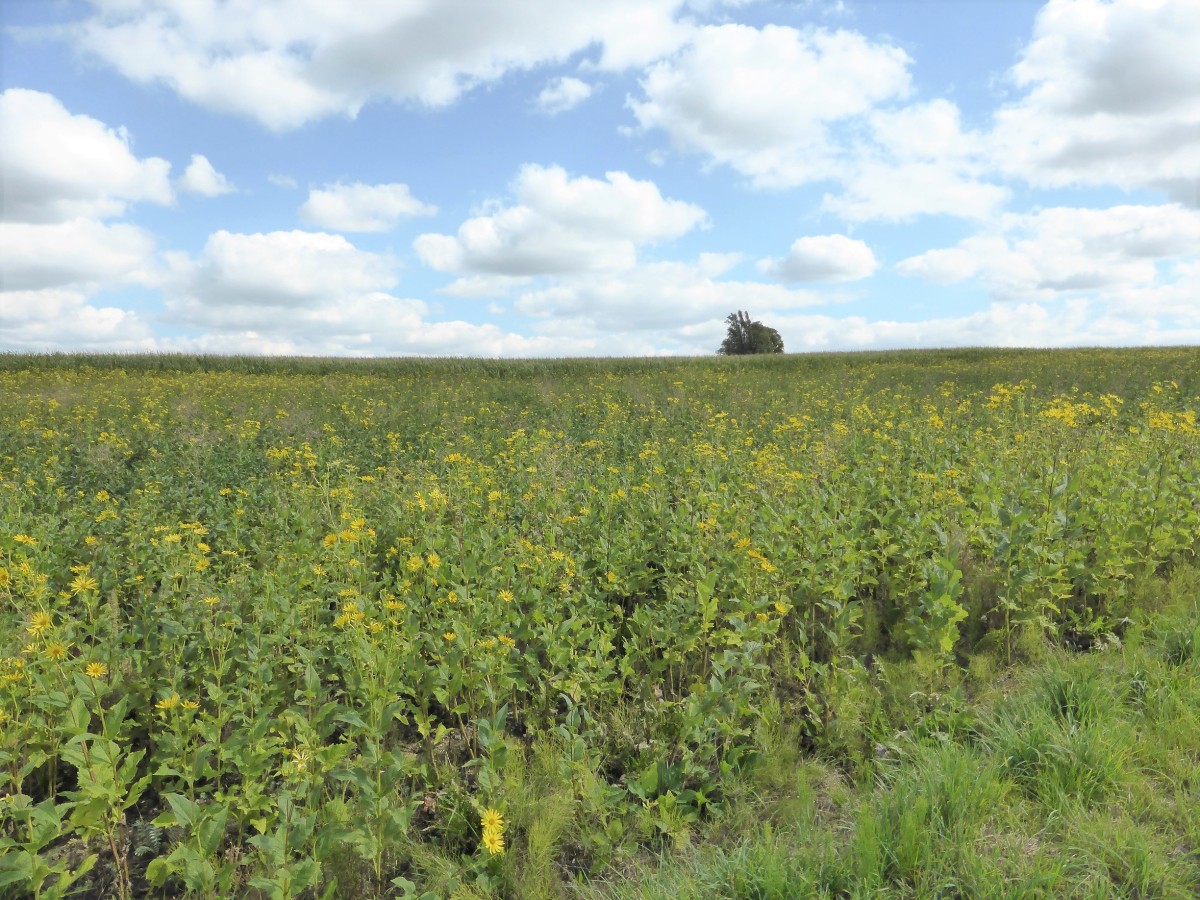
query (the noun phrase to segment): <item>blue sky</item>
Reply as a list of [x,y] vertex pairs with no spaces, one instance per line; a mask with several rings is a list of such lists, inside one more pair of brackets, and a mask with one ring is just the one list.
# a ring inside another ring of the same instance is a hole
[[980,345],[1030,346],[1200,343],[1200,20],[1193,0],[972,0],[857,2],[718,0],[357,0],[0,0],[0,152],[4,189],[0,241],[0,351],[63,349],[352,355],[554,356],[712,353],[725,333],[724,316],[740,308],[780,330],[789,351]]

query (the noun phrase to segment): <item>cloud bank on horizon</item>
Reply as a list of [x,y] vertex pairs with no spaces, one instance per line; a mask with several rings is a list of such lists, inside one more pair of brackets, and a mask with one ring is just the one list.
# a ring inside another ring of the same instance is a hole
[[531,356],[705,354],[719,346],[728,312],[740,308],[778,328],[789,350],[1200,343],[1200,23],[1193,0],[1057,0],[904,5],[873,0],[781,4],[762,0],[564,0],[341,3],[333,0],[83,0],[77,3],[12,5],[0,41],[6,63],[0,103],[0,350],[170,351],[334,355]]

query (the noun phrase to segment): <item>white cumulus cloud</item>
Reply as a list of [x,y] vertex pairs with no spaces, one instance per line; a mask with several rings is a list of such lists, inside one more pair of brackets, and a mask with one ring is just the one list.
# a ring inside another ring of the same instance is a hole
[[464,91],[498,80],[507,73],[563,62],[582,51],[591,54],[589,64],[604,70],[619,70],[642,65],[674,51],[695,28],[681,12],[682,0],[532,0],[516,3],[440,0],[436,2],[344,2],[337,0],[141,0],[134,2],[94,2],[92,14],[77,23],[71,33],[77,47],[138,83],[162,83],[188,100],[217,111],[248,116],[275,130],[287,130],[329,115],[354,116],[367,101],[381,98],[439,106],[454,102]]
[[134,312],[112,306],[97,306],[90,303],[85,292],[73,289],[57,288],[28,291],[19,290],[0,292],[0,349],[28,352],[68,349],[102,352],[145,352],[157,349],[156,341],[147,323]]
[[1001,218],[996,229],[965,238],[955,247],[934,249],[901,261],[896,267],[900,274],[923,277],[945,285],[978,276],[999,300],[1044,300],[1096,291],[1101,295],[1162,284],[1161,263],[1176,260],[1187,263],[1200,255],[1200,212],[1175,203],[1158,206],[1126,205],[1100,209],[1057,207],[1026,214],[1010,214]]
[[169,178],[170,163],[157,157],[140,159],[132,152],[130,135],[122,128],[112,128],[89,116],[70,113],[52,94],[12,87],[0,94],[0,154],[4,177],[4,217],[9,222],[46,223],[68,221],[79,217],[102,218],[122,215],[130,203],[141,201],[168,204],[174,200]]
[[390,257],[361,250],[339,235],[300,231],[242,234],[221,230],[210,235],[198,260],[179,253],[167,255],[172,267],[170,304],[177,310],[185,307],[216,325],[229,308],[239,306],[267,311],[267,316],[278,316],[280,311],[319,306],[351,296],[385,290],[396,284],[395,263]]
[[1050,0],[1037,15],[1033,37],[1010,75],[1023,96],[997,111],[992,147],[996,165],[1009,175],[1045,188],[1078,185],[1116,185],[1124,188],[1157,187],[1194,206],[1200,206],[1200,52],[1200,17],[1194,0]]
[[323,228],[346,232],[374,232],[391,230],[404,217],[432,215],[437,211],[436,207],[416,199],[406,184],[398,183],[371,185],[356,182],[351,184],[338,183],[311,190],[305,203],[300,207],[299,215],[304,222]]
[[147,284],[153,280],[155,266],[155,239],[144,230],[129,224],[109,224],[81,218],[59,223],[36,224],[0,221],[0,291],[33,291],[49,288],[71,287],[92,289],[127,284]]
[[177,182],[177,187],[182,191],[199,194],[206,197],[213,197],[235,192],[236,188],[230,183],[225,176],[216,170],[204,155],[194,154],[184,174]]
[[677,56],[652,65],[640,83],[642,97],[631,97],[628,103],[642,129],[663,129],[678,149],[699,152],[748,176],[760,186],[789,187],[839,176],[844,168],[839,142],[832,131],[837,125],[867,113],[880,103],[905,97],[910,90],[909,57],[901,48],[871,41],[853,31],[768,25],[762,28],[728,24],[703,27]]
[[870,247],[863,241],[836,234],[832,235],[802,237],[796,240],[782,259],[762,259],[758,264],[759,270],[771,277],[784,282],[842,282],[860,280],[872,275],[879,265]]
[[577,106],[591,96],[593,89],[591,85],[577,78],[564,76],[553,80],[544,87],[536,99],[537,108],[542,112],[553,115],[567,111]]
[[423,263],[444,272],[524,276],[627,268],[635,263],[638,246],[676,238],[707,221],[702,208],[683,201],[664,198],[655,183],[635,179],[623,172],[608,172],[603,180],[586,177],[571,178],[562,167],[524,166],[512,187],[518,204],[464,221],[456,235],[422,234],[413,244]]

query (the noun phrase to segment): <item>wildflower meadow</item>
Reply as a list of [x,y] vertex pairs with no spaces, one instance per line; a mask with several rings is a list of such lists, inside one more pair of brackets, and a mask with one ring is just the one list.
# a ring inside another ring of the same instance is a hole
[[[1188,896],[1200,887],[1200,631],[1194,562],[1200,539],[1200,357],[1181,350],[957,351],[674,360],[420,361],[61,356],[0,358],[0,898],[33,897],[1083,896]],[[1115,840],[1087,822],[1117,822]]]

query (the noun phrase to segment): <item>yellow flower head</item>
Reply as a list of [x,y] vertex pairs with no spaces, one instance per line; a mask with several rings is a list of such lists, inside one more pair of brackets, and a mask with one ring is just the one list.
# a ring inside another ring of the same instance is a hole
[[94,679],[99,679],[104,677],[108,674],[108,669],[107,665],[101,662],[91,662],[86,665],[84,671],[87,676]]
[[504,849],[504,821],[500,812],[489,807],[481,817],[482,835],[482,841],[489,854],[496,855],[503,853]]
[[514,595],[512,591],[507,589],[502,589],[498,595],[501,600],[505,602],[512,602],[514,598]]
[[43,612],[37,612],[31,618],[30,623],[26,629],[27,633],[33,636],[39,636],[48,631],[54,628],[53,617],[49,613]]
[[44,654],[47,659],[53,662],[57,662],[61,661],[67,657],[69,645],[59,642],[49,642],[44,649]]
[[444,641],[445,640],[448,642],[454,642],[457,637],[456,633],[452,631],[448,631],[443,634]]
[[195,710],[199,708],[199,703],[192,699],[187,700],[183,700],[181,703],[182,708],[190,710]]
[[441,566],[442,561],[439,555],[435,552],[427,554],[426,560],[429,567],[435,570]]
[[158,710],[167,711],[173,709],[179,706],[181,702],[178,692],[158,701],[155,705]]
[[97,580],[93,577],[85,573],[79,573],[70,583],[70,588],[71,594],[77,596],[83,593],[97,590],[98,586]]

